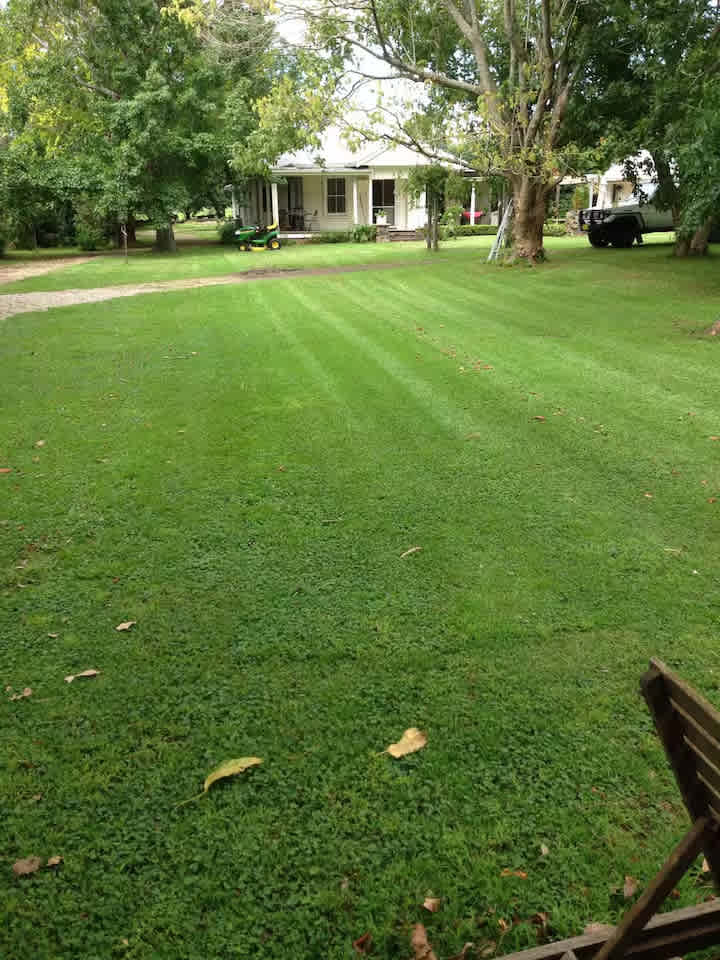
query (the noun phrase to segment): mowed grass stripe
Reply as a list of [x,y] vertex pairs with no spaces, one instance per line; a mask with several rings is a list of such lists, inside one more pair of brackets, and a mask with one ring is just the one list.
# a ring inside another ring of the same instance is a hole
[[[588,919],[614,921],[625,907],[610,892],[608,878],[649,877],[686,820],[635,685],[650,653],[660,653],[706,690],[715,644],[717,560],[709,505],[659,487],[648,501],[636,487],[651,469],[650,427],[634,437],[634,401],[621,377],[590,385],[618,425],[607,438],[563,416],[539,423],[520,389],[528,369],[549,367],[547,400],[574,398],[581,417],[588,371],[575,357],[591,351],[572,310],[564,375],[556,346],[535,343],[524,295],[542,272],[500,271],[493,325],[476,321],[476,303],[492,289],[480,271],[460,277],[466,291],[453,291],[445,264],[418,271],[411,298],[404,295],[412,271],[300,279],[136,299],[16,318],[9,325],[0,381],[3,452],[18,469],[2,493],[1,665],[6,682],[36,690],[27,702],[7,703],[3,734],[10,759],[0,778],[7,805],[5,858],[55,851],[66,856],[61,872],[43,871],[20,888],[9,870],[1,882],[9,909],[0,951],[12,956],[18,943],[44,960],[110,954],[126,936],[138,958],[347,956],[354,938],[371,929],[377,957],[407,957],[409,931],[428,892],[443,897],[443,911],[426,919],[439,957],[493,939],[503,951],[536,942],[533,913],[548,911],[555,936],[577,933]],[[623,373],[627,346],[645,333],[647,351],[663,365],[662,295],[649,290],[644,321],[630,332],[610,310],[598,349],[615,350]],[[254,753],[266,760],[251,776],[215,787],[203,801],[175,810],[221,760]],[[397,764],[379,752],[411,724],[428,730],[428,748]],[[473,359],[506,336],[493,372],[459,374],[463,349]],[[699,470],[712,462],[695,434],[678,435],[676,452]],[[558,276],[573,275],[578,300],[604,267],[552,266]],[[684,386],[697,402],[715,375],[710,353],[691,358],[711,378]],[[65,685],[61,676],[93,664],[104,671],[95,681]],[[615,267],[606,271],[608,305],[622,298]],[[639,389],[654,391],[651,362],[637,365]],[[692,877],[681,886],[679,905],[702,897]],[[469,418],[481,437],[466,441],[454,418]],[[426,320],[447,300],[443,331]],[[502,937],[498,917],[522,920]],[[139,621],[127,635],[113,630],[125,618]],[[417,341],[417,324],[444,339]],[[658,405],[655,433],[663,433],[666,408]],[[399,553],[416,542],[424,550],[401,561]],[[526,871],[527,879],[500,876],[506,868]],[[438,350],[456,344],[457,361]],[[442,418],[428,415],[438,396]]]

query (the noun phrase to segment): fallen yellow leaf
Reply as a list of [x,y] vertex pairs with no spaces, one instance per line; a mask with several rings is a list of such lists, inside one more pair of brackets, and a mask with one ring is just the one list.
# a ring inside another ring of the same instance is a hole
[[426,897],[423,903],[423,908],[427,910],[432,913],[436,912],[440,909],[441,903],[441,898],[431,897]]
[[100,671],[95,669],[89,669],[79,673],[76,675],[69,675],[64,678],[65,682],[70,683],[76,679],[85,678],[92,678],[100,674]]
[[27,687],[20,693],[13,694],[10,698],[11,701],[15,701],[26,698],[30,697],[33,692],[31,687]]
[[417,751],[425,747],[427,743],[427,737],[423,732],[416,728],[408,728],[404,733],[399,742],[390,744],[386,752],[395,758],[400,758],[406,755]]
[[244,757],[227,761],[210,773],[206,778],[203,785],[203,791],[189,800],[182,802],[179,806],[183,805],[199,798],[206,794],[212,785],[219,780],[238,775],[253,766],[263,764],[263,759],[256,757]]
[[422,546],[413,546],[401,554],[400,557],[401,559],[418,552],[422,551]]
[[116,626],[116,631],[126,631],[136,624],[136,621],[127,621],[123,622]]
[[63,861],[63,857],[59,855],[56,855],[49,858],[47,862],[46,866],[50,868],[57,866]]

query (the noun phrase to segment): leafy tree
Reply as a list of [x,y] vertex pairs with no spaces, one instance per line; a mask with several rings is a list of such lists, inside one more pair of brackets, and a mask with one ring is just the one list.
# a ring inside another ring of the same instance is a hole
[[[167,5],[160,0],[11,0],[3,14],[2,39],[10,66],[4,76],[8,107],[3,116],[6,141],[1,181],[14,209],[20,209],[22,190],[44,202],[47,158],[52,157],[56,195],[82,204],[91,203],[98,216],[126,222],[142,212],[158,229],[158,240],[171,250],[174,246],[172,223],[174,213],[205,201],[224,211],[223,186],[231,176],[228,163],[234,138],[258,123],[252,105],[261,88],[264,62],[260,56],[239,58],[207,42],[205,6],[184,0]],[[257,16],[251,25],[261,31],[264,21]]]
[[[567,110],[582,71],[599,3],[583,5],[551,0],[420,0],[321,0],[304,10],[316,44],[330,53],[332,64],[355,57],[354,72],[369,78],[376,75],[363,65],[370,56],[390,70],[390,75],[424,85],[421,107],[408,117],[397,111],[398,128],[393,138],[424,150],[437,159],[448,150],[488,174],[505,176],[511,185],[515,212],[513,230],[514,254],[532,263],[544,257],[542,233],[548,196],[565,173],[587,166],[589,154],[565,134]],[[392,112],[382,105],[379,111],[387,123]],[[292,10],[293,0],[285,0],[285,7]]]
[[[651,162],[627,161],[627,176],[637,183],[642,172],[654,175],[658,186],[652,202],[673,212],[677,233],[677,252],[682,255],[707,248],[710,208],[706,203],[703,221],[699,221],[697,162],[710,159],[713,140],[710,130],[712,119],[704,103],[712,103],[718,53],[718,5],[707,0],[611,0],[607,7],[608,15],[597,20],[594,45],[588,49],[585,75],[569,110],[568,125],[578,137],[583,129],[596,138],[603,138],[607,159],[622,160],[636,156],[641,147],[650,153]],[[701,144],[703,130],[708,133],[708,143]]]

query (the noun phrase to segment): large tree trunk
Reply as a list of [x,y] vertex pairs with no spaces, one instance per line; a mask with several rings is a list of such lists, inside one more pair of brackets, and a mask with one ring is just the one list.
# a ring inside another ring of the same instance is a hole
[[708,251],[708,246],[709,238],[713,225],[713,218],[710,217],[693,233],[687,230],[683,231],[678,230],[676,236],[675,253],[676,257],[698,256],[706,255]]
[[127,229],[127,239],[129,245],[133,245],[137,243],[136,232],[136,222],[134,216],[129,216],[126,225]]
[[156,234],[155,249],[159,251],[176,253],[176,244],[172,221],[169,221],[167,227],[163,228],[156,228]]
[[546,213],[546,199],[553,185],[533,180],[527,176],[517,176],[513,182],[513,191],[512,258],[535,264],[544,260],[543,231]]
[[708,244],[713,225],[713,218],[710,217],[697,229],[690,242],[690,255],[706,255],[708,251]]

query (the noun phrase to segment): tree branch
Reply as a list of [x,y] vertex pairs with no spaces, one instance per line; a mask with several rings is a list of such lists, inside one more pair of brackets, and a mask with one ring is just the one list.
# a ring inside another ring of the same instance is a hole
[[460,31],[470,44],[477,64],[481,85],[488,103],[491,117],[497,126],[502,126],[502,120],[497,99],[497,86],[489,68],[487,49],[480,33],[476,12],[472,4],[472,11],[471,22],[468,22],[452,0],[445,0],[445,5]]

